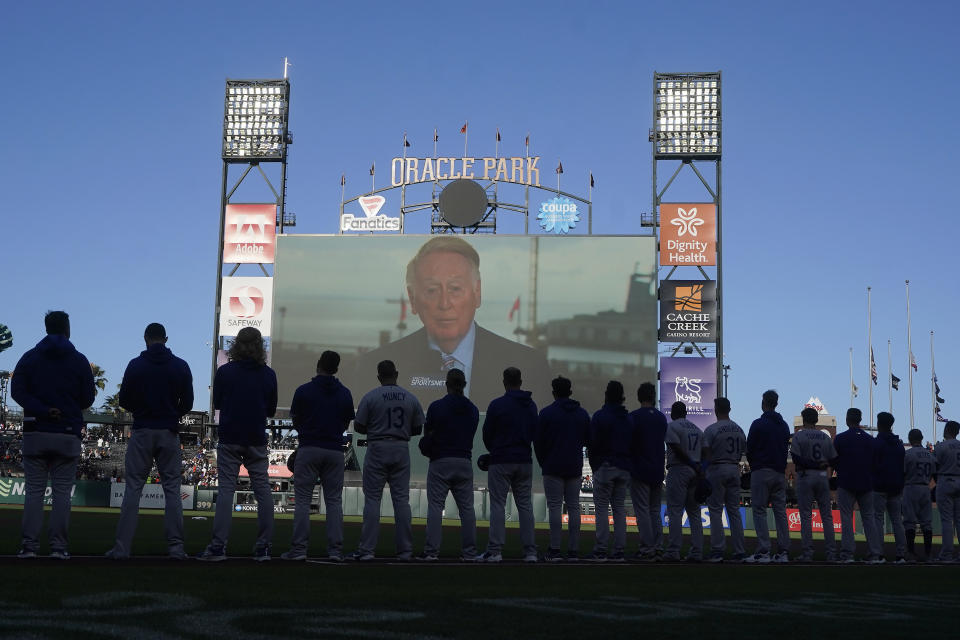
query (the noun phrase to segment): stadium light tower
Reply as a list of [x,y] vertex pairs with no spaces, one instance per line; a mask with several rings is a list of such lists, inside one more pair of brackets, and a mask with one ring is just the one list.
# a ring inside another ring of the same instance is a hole
[[[282,234],[285,226],[295,225],[295,218],[285,212],[287,148],[294,141],[288,128],[290,88],[289,80],[285,77],[280,79],[226,80],[222,137],[222,180],[216,289],[210,401],[210,419],[212,423],[214,410],[213,405],[212,382],[217,366],[217,357],[220,346],[220,323],[226,210],[232,196],[255,166],[265,182],[277,206],[276,226]],[[280,187],[278,193],[261,166],[262,163],[278,163],[280,167]],[[231,165],[246,165],[233,187],[228,189],[228,179]],[[240,265],[235,265],[229,275],[234,273]],[[259,268],[268,275],[262,263]]]
[[[709,201],[715,206],[716,252],[715,272],[716,288],[716,379],[718,384],[723,379],[722,286],[721,183],[722,116],[721,76],[720,71],[696,73],[654,73],[653,86],[653,123],[648,139],[652,143],[653,199],[653,211],[659,212],[664,196],[681,170],[688,167],[693,171],[709,195]],[[662,189],[658,186],[658,170],[660,163],[667,164],[671,161],[679,161],[673,173]],[[712,186],[697,168],[697,162],[714,164],[715,178]],[[706,281],[711,277],[703,266],[691,264],[699,269],[699,276]],[[665,279],[671,279],[677,268],[675,262]],[[661,223],[657,214],[656,223],[659,238]],[[702,356],[703,352],[694,340],[693,347]],[[673,349],[674,354],[683,346],[682,342]],[[658,290],[661,285],[658,268]]]

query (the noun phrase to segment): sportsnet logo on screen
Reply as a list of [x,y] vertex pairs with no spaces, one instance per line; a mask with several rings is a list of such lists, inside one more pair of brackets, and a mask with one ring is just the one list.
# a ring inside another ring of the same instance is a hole
[[247,327],[257,328],[264,337],[269,337],[271,328],[272,292],[273,279],[266,277],[224,277],[223,281],[221,297],[220,336],[236,336],[240,329]]
[[716,340],[716,282],[708,280],[689,281],[681,280],[661,280],[660,305],[660,341],[684,341],[711,342]]
[[224,263],[273,263],[275,258],[275,242],[276,204],[237,204],[226,206],[224,237]]

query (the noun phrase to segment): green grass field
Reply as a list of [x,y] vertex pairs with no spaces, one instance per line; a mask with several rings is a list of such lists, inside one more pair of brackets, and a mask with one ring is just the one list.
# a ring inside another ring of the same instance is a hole
[[[469,565],[449,561],[428,565],[392,563],[392,525],[383,523],[377,554],[386,560],[371,564],[288,563],[278,560],[260,564],[248,559],[257,526],[253,514],[234,514],[228,561],[211,565],[194,561],[176,562],[154,557],[166,551],[158,512],[143,512],[134,547],[139,558],[119,563],[96,558],[111,545],[117,510],[75,509],[71,519],[71,561],[0,559],[1,637],[26,638],[204,638],[438,637],[495,638],[654,634],[658,638],[705,636],[711,638],[758,637],[809,638],[818,634],[887,637],[905,637],[918,631],[953,634],[955,625],[944,600],[960,579],[960,566],[903,565],[871,566],[797,565],[775,566],[657,564],[577,565]],[[200,551],[210,536],[213,514],[187,513],[185,525],[188,552]],[[16,553],[21,511],[17,506],[0,508],[1,553]],[[287,548],[293,522],[287,514],[276,517],[275,555]],[[453,558],[459,553],[459,531],[445,527],[442,555]],[[319,558],[324,550],[323,521],[313,523],[310,554]],[[360,524],[350,519],[345,525],[345,550],[355,549]],[[516,557],[520,548],[517,529],[509,528],[506,551]],[[414,523],[415,551],[423,547],[423,521]],[[581,549],[588,553],[594,534],[585,528]],[[538,528],[538,545],[546,548],[546,529]],[[486,543],[486,529],[477,532],[481,549]],[[627,543],[635,547],[635,531]]]

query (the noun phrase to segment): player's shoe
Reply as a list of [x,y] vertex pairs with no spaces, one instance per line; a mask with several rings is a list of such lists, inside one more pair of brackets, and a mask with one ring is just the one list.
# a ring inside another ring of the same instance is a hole
[[482,561],[482,556],[478,554],[479,555],[461,555],[459,559],[461,562],[468,563],[477,563]]
[[341,552],[335,551],[328,554],[327,560],[331,562],[343,562],[344,558]]
[[738,563],[743,563],[747,557],[746,554],[740,553],[735,553],[731,558],[731,562]]
[[906,564],[907,562],[906,558],[902,556],[897,556],[894,562],[894,564]]
[[104,553],[104,558],[112,560],[129,560],[129,555],[118,553],[114,547]]
[[50,558],[60,560],[69,560],[71,556],[70,556],[69,552],[63,549],[59,549],[50,551]]
[[373,553],[365,552],[358,550],[346,556],[348,560],[360,562],[368,562],[372,561],[376,558]]
[[33,559],[37,557],[37,553],[33,550],[24,548],[21,548],[17,554],[17,558],[22,559]]
[[772,563],[782,564],[786,564],[790,562],[789,555],[787,551],[778,551],[772,558]]
[[717,563],[724,563],[724,556],[721,554],[711,554],[709,558],[707,558],[707,562],[716,564]]
[[227,558],[223,547],[216,547],[208,546],[205,550],[196,555],[196,559],[200,561],[213,562],[225,561]]
[[659,558],[655,551],[637,551],[632,557],[633,560],[638,562],[651,563],[659,561]]
[[255,549],[252,557],[254,561],[259,562],[271,561],[271,550],[269,546],[263,545],[265,546],[257,546]]
[[684,557],[684,562],[690,563],[694,563],[694,564],[702,562],[702,557],[698,555],[688,555]]
[[838,561],[842,564],[848,565],[853,564],[857,564],[858,562],[857,558],[852,557],[848,557],[850,558],[844,558]]
[[661,561],[666,562],[680,562],[681,560],[679,553],[663,553],[661,557]]
[[436,562],[440,559],[436,553],[429,553],[425,552],[416,556],[415,560],[419,562]]
[[538,563],[539,559],[538,553],[534,551],[535,552],[530,552],[525,554],[523,558],[523,562],[529,564]]
[[561,562],[565,559],[559,549],[548,548],[545,557],[545,561],[549,563],[556,563]]
[[751,564],[767,564],[771,563],[772,559],[769,553],[758,553],[753,555],[748,556],[744,559],[744,563]]
[[486,551],[480,557],[479,562],[490,563],[498,563],[502,562],[502,555],[500,552],[496,552]]
[[800,555],[796,558],[796,562],[805,563],[810,563],[814,562],[814,555],[812,551],[805,551]]
[[189,559],[189,555],[181,548],[179,549],[172,549],[168,551],[167,558],[170,560],[181,561]]
[[886,559],[882,556],[873,556],[867,560],[866,564],[875,565],[886,564]]
[[593,552],[584,557],[584,560],[588,562],[603,563],[607,562],[607,557],[606,553],[600,552]]
[[407,552],[399,554],[395,557],[395,561],[400,562],[412,562],[414,559],[412,552]]
[[608,561],[611,562],[621,563],[625,562],[625,558],[623,552],[614,552],[608,556]]
[[575,562],[573,563],[579,562],[580,559],[577,551],[569,551],[564,558],[568,562]]
[[307,558],[307,553],[300,551],[289,550],[282,553],[280,557],[282,560],[293,561],[305,561]]

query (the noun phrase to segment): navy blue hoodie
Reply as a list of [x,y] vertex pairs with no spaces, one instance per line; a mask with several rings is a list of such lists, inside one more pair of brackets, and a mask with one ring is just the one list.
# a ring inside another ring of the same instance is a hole
[[787,452],[791,435],[789,428],[779,413],[774,411],[766,411],[752,423],[747,436],[747,449],[746,454],[751,470],[770,469],[784,474],[786,468]]
[[602,408],[594,413],[591,423],[588,447],[591,468],[595,471],[604,463],[608,463],[613,466],[626,471],[630,471],[632,466],[630,452],[633,430],[626,408],[620,404],[604,404]]
[[875,438],[875,457],[873,478],[874,482],[874,490],[894,495],[902,493],[904,485],[904,466],[905,450],[902,440],[891,432],[879,432]]
[[583,464],[583,448],[586,444],[589,433],[590,421],[589,414],[581,407],[580,403],[570,398],[560,398],[540,411],[534,443],[535,452],[544,475],[557,476],[562,478],[581,477]]
[[665,471],[664,441],[667,428],[667,420],[663,413],[653,407],[642,407],[628,414],[633,426],[633,435],[631,445],[632,475],[641,481],[649,485],[661,485],[664,479]]
[[213,392],[214,408],[220,410],[218,434],[220,443],[253,446],[266,446],[266,419],[275,415],[277,400],[277,381],[275,373],[270,367],[251,360],[230,361],[218,369],[214,379]]
[[429,404],[426,416],[423,439],[426,443],[426,453],[431,461],[446,457],[453,457],[471,459],[473,442],[479,423],[479,412],[477,407],[463,395],[449,394]]
[[[34,418],[33,424],[38,431],[54,433],[68,433],[80,437],[83,424],[82,411],[92,405],[97,395],[90,364],[86,357],[76,349],[65,335],[49,334],[34,347],[23,355],[16,366],[11,381],[11,396],[23,408],[25,418]],[[48,418],[48,411],[52,408],[60,409],[61,413],[59,420],[53,421]]]
[[136,358],[130,361],[125,371],[119,392],[119,405],[131,412],[134,418],[132,428],[168,429],[177,433],[180,418],[192,409],[194,397],[191,371],[186,362],[175,356],[163,343],[153,343]]
[[502,396],[491,401],[486,412],[483,428],[483,440],[490,454],[490,464],[525,463],[532,464],[531,443],[536,430],[536,425],[538,417],[536,405],[531,398],[531,392],[518,389],[510,389]]
[[298,436],[300,446],[313,446],[341,452],[344,442],[343,433],[355,414],[352,393],[333,375],[317,375],[310,381],[298,387],[294,394],[290,410]]
[[847,431],[837,434],[834,440],[834,445],[838,456],[835,464],[838,480],[838,487],[856,493],[873,491],[873,469],[875,457],[876,445],[872,436],[858,426],[849,427]]

